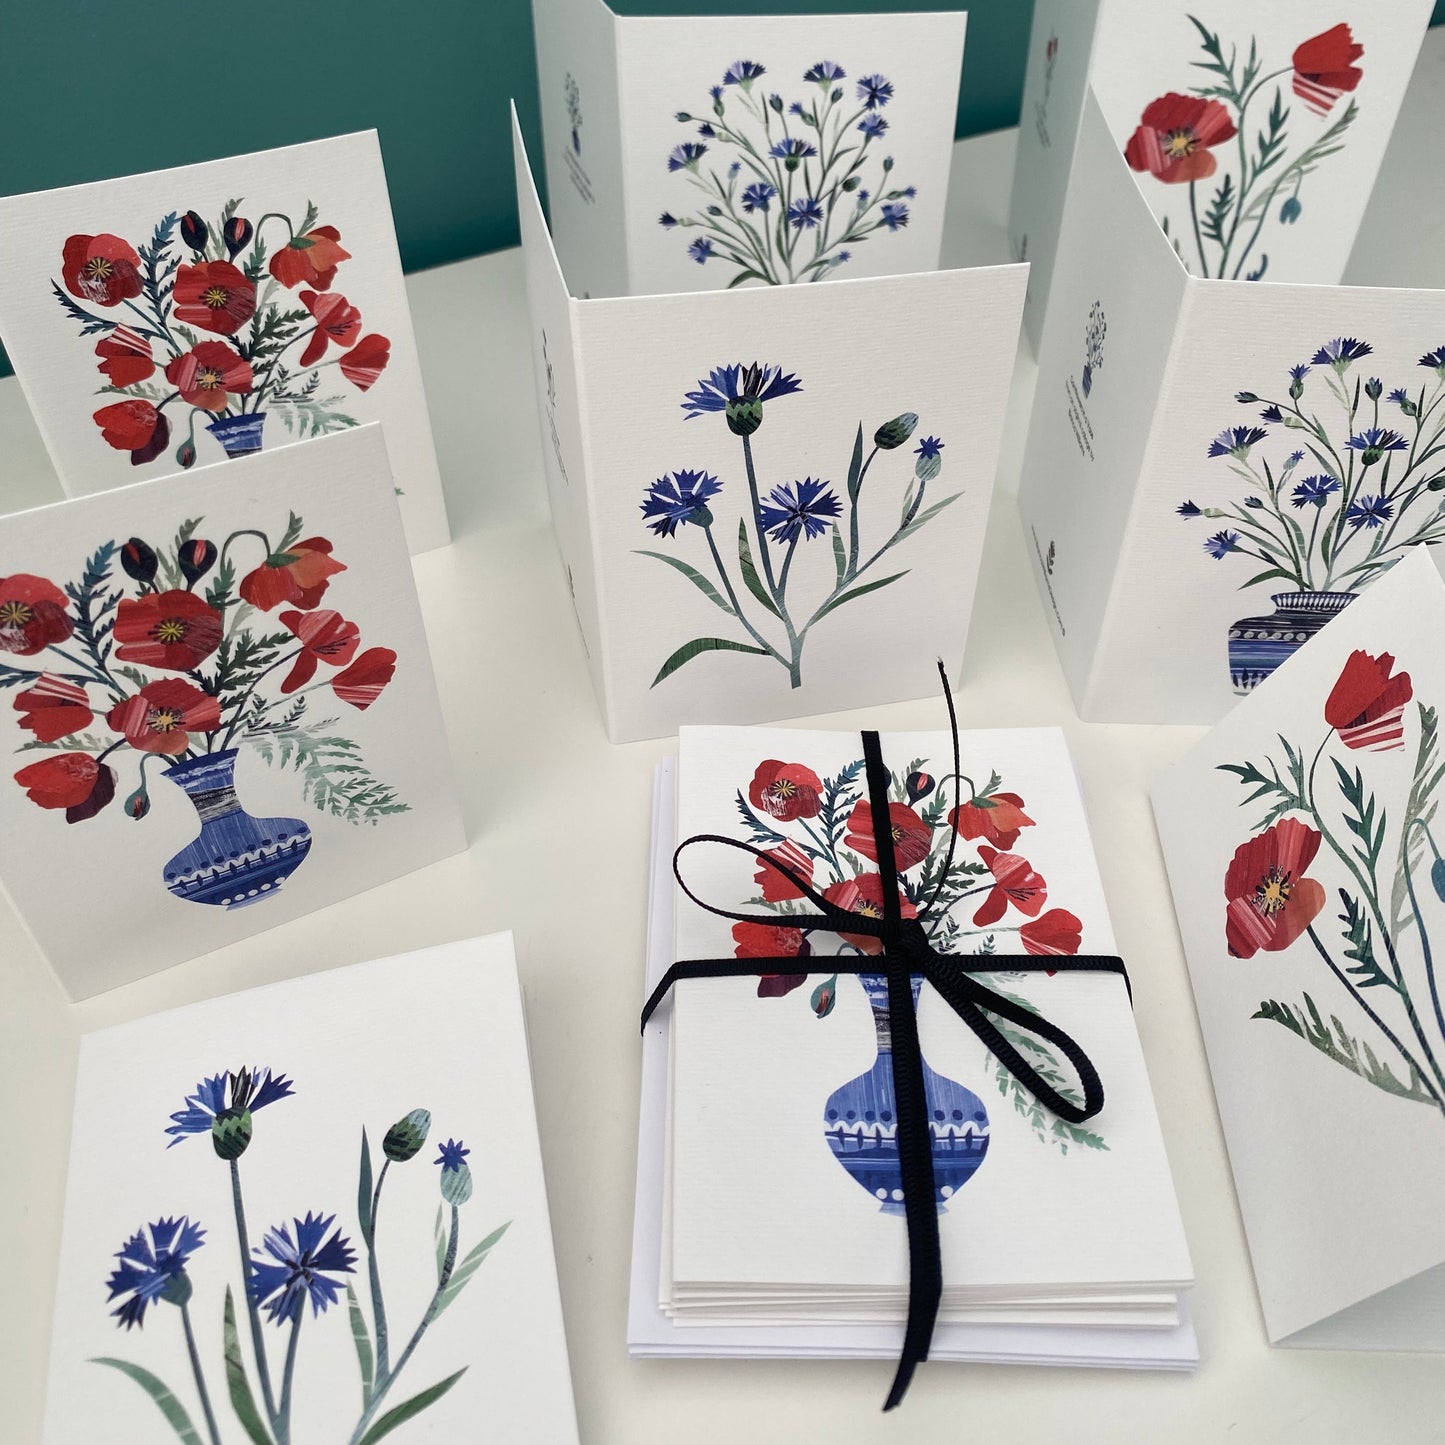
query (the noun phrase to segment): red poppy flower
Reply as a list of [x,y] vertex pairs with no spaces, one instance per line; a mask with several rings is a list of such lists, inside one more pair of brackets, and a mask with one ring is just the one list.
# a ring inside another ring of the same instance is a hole
[[316,328],[300,359],[301,366],[308,367],[319,361],[332,341],[341,348],[350,347],[361,331],[361,313],[340,294],[322,294],[304,289],[300,294],[300,300],[316,321]]
[[1238,133],[1226,109],[1219,101],[1170,92],[1145,106],[1140,124],[1125,147],[1125,158],[1134,171],[1148,171],[1163,183],[1184,183],[1206,178],[1215,172],[1216,160],[1210,149]]
[[1010,904],[1031,918],[1038,915],[1047,897],[1047,887],[1045,881],[1022,856],[1007,852],[1000,852],[984,844],[979,849],[979,856],[994,876],[994,883],[983,903],[976,912],[973,920],[976,926],[987,927],[1003,916]]
[[140,257],[127,242],[111,234],[89,235],[80,234],[68,237],[63,246],[63,278],[67,290],[73,295],[104,307],[114,306],[141,293],[142,283],[139,271]]
[[766,760],[758,766],[749,789],[749,797],[753,805],[772,817],[785,822],[812,818],[818,815],[821,805],[820,796],[823,785],[817,774],[803,765]]
[[[804,934],[795,928],[738,921],[732,928],[736,956],[742,958],[790,957],[807,955],[809,950]],[[785,995],[805,982],[807,974],[760,975],[757,991],[757,997],[777,997]]]
[[181,589],[119,601],[113,637],[118,644],[116,658],[150,667],[181,672],[193,670],[219,646],[222,634],[222,615],[195,594]]
[[1340,95],[1356,90],[1363,72],[1354,64],[1364,53],[1363,47],[1354,42],[1349,24],[1341,23],[1303,42],[1293,53],[1293,91],[1317,114],[1326,115]]
[[376,382],[389,361],[390,343],[386,337],[376,334],[371,334],[362,338],[353,349],[340,358],[338,364],[343,375],[362,392],[366,391]]
[[121,324],[96,344],[96,356],[102,358],[99,369],[115,387],[125,387],[145,380],[155,372],[155,365],[150,339]]
[[61,590],[44,578],[24,573],[17,573],[0,579],[0,650],[24,656],[36,655],[50,645],[64,641],[72,634],[74,623],[67,613],[67,598]]
[[223,412],[228,404],[228,394],[250,393],[254,385],[252,367],[229,344],[218,341],[205,341],[168,363],[165,369],[166,378],[178,389],[183,400],[189,405],[213,412]]
[[394,674],[397,657],[394,651],[384,648],[372,648],[362,653],[355,661],[332,680],[331,686],[338,699],[345,702],[363,711],[376,701],[384,687],[390,682]]
[[1223,882],[1226,899],[1226,938],[1231,956],[1248,959],[1259,949],[1271,952],[1286,948],[1308,928],[1325,904],[1325,891],[1317,881],[1303,876],[1319,849],[1322,834],[1295,819],[1287,817],[1237,848]]
[[[832,885],[823,891],[823,897],[843,909],[869,917],[880,918],[884,916],[882,877],[878,873],[868,873]],[[878,937],[840,932],[837,936],[868,954],[876,954],[882,951],[882,942]],[[916,918],[916,908],[899,892],[900,917],[904,919]]]
[[1039,956],[1077,954],[1081,945],[1082,925],[1079,919],[1066,910],[1054,908],[1022,925],[1019,930],[1019,937],[1026,953]]
[[228,261],[210,260],[192,265],[181,265],[176,276],[173,296],[175,317],[178,321],[218,334],[233,335],[255,312],[255,287],[240,270]]
[[242,599],[262,611],[270,611],[285,602],[305,610],[316,607],[327,588],[330,576],[347,568],[331,556],[332,544],[324,538],[314,537],[299,541],[284,552],[274,554],[242,580],[239,590]]
[[[889,808],[896,867],[901,873],[926,859],[931,848],[931,829],[913,809],[902,803],[890,802]],[[872,861],[879,862],[873,826],[871,803],[865,798],[856,804],[848,820],[845,842],[847,846]]]
[[[760,885],[764,901],[775,902],[799,898],[806,895],[783,873],[760,860],[754,881]],[[766,852],[765,857],[776,861],[807,882],[811,883],[814,869],[813,859],[792,841],[788,840],[777,847]]]
[[182,679],[172,677],[147,684],[139,693],[114,706],[106,715],[109,726],[124,735],[129,745],[141,751],[175,756],[189,747],[189,732],[212,732],[220,726],[219,700]]
[[271,258],[269,268],[271,275],[284,286],[291,288],[305,284],[322,292],[330,289],[338,264],[351,256],[339,244],[339,232],[335,227],[324,226],[295,237]]
[[1340,740],[1353,750],[1387,751],[1403,747],[1403,709],[1413,696],[1410,673],[1391,674],[1395,657],[1387,653],[1374,657],[1358,649],[1351,653],[1325,704],[1324,713],[1327,724],[1337,730]]
[[114,798],[115,776],[113,769],[87,754],[79,752],[56,753],[20,770],[14,776],[33,802],[45,809],[65,809],[67,822],[72,823],[92,817]]
[[[102,429],[103,439],[113,448],[134,454],[149,450],[154,444],[157,434],[161,432],[168,438],[168,427],[163,416],[150,401],[131,399],[104,407],[93,414],[93,419]],[[151,460],[156,453],[152,452],[144,460]]]
[[949,821],[961,837],[967,840],[982,838],[995,847],[1007,851],[1013,847],[1023,826],[1034,826],[1034,821],[1024,813],[1022,797],[1014,793],[995,793],[985,799],[981,798],[954,808],[949,815]]
[[89,725],[93,715],[85,689],[53,674],[43,673],[32,687],[18,694],[12,706],[21,713],[20,726],[30,729],[41,742],[54,742]]
[[302,648],[280,689],[283,694],[292,692],[309,682],[315,674],[319,662],[324,661],[330,666],[341,667],[350,662],[359,644],[360,632],[358,627],[333,610],[324,609],[312,612],[288,611],[281,614],[279,620],[302,644]]

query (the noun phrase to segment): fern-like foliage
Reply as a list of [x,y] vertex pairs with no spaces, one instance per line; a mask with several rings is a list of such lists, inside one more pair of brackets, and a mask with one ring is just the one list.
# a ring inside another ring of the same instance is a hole
[[171,212],[157,224],[149,244],[140,246],[138,250],[142,265],[142,290],[158,318],[163,318],[167,312],[169,298],[174,286],[174,277],[180,263],[178,258],[169,256],[168,252],[174,231],[179,221],[179,213]]
[[1437,710],[1417,703],[1420,726],[1420,735],[1412,784],[1406,803],[1391,895],[1391,935],[1397,940],[1405,928],[1413,924],[1413,913],[1409,906],[1406,878],[1407,870],[1418,865],[1426,847],[1424,827],[1414,826],[1418,823],[1428,826],[1434,822],[1439,803],[1435,795],[1445,775],[1445,763],[1440,759]]
[[401,801],[395,789],[375,778],[365,765],[355,740],[323,731],[336,725],[334,717],[295,727],[277,723],[243,734],[265,762],[280,769],[291,769],[302,775],[304,799],[322,812],[352,824],[376,823],[380,818],[409,811],[410,805]]
[[110,320],[95,316],[76,303],[53,279],[51,283],[52,292],[68,315],[81,325],[80,335],[84,336],[111,331],[120,323],[116,320]]
[[111,648],[110,637],[114,624],[114,613],[122,594],[120,590],[110,591],[107,587],[117,546],[113,541],[102,544],[89,558],[78,583],[67,583],[64,590],[72,602],[75,618],[74,637],[100,670],[105,672]]

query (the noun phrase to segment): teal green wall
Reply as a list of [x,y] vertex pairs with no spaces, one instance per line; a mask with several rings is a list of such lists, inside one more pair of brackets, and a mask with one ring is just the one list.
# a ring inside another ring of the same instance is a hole
[[[529,136],[539,127],[529,0],[316,0],[237,8],[162,0],[0,0],[0,195],[56,187],[375,127],[380,132],[404,267],[418,269],[511,245],[517,240],[507,106],[514,95]],[[631,0],[616,7],[627,13],[792,13],[969,8],[970,22],[956,133],[963,136],[1014,124],[1017,118],[1032,0],[782,0]],[[1445,0],[1438,0],[1435,21],[1445,23]],[[0,374],[10,370],[0,351]]]

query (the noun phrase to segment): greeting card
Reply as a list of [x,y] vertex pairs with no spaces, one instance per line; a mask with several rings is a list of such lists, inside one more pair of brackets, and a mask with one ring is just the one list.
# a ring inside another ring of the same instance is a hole
[[[590,301],[573,300],[554,254],[518,133],[516,155],[545,468],[558,540],[609,736],[615,741],[658,735],[703,718],[742,722],[932,692],[934,652],[961,655],[990,498],[1015,347],[1025,268],[1007,266],[869,279],[812,292],[783,287]],[[924,626],[928,648],[900,647],[897,639]]]
[[1445,1225],[1436,1206],[1445,1184],[1445,1022],[1436,970],[1445,906],[1445,862],[1441,862],[1439,709],[1445,690],[1439,635],[1445,623],[1445,584],[1419,547],[1265,682],[1154,786],[1154,805],[1269,1337],[1274,1344],[1445,1351]]
[[448,527],[377,135],[369,132],[39,193],[0,198],[0,227],[6,235],[6,264],[0,279],[0,332],[67,495],[84,495],[190,467],[242,457],[378,420],[385,424],[406,534],[413,553],[446,544]]
[[1249,286],[1190,276],[1152,213],[1097,104],[1084,115],[1043,345],[1020,494],[1031,557],[1059,653],[1081,716],[1106,721],[1212,722],[1363,592],[1410,546],[1445,539],[1445,296],[1439,291],[1279,284],[1266,279]]
[[601,0],[533,0],[549,206],[558,254],[576,296],[591,297],[682,292],[935,270],[939,261],[966,17],[963,13],[806,16],[618,16]]
[[257,455],[240,470],[224,463],[10,516],[0,534],[0,744],[11,763],[0,775],[0,882],[73,998],[88,996],[267,929],[459,851],[465,845],[436,691],[381,428],[376,425]]
[[1092,86],[1112,134],[1157,219],[1192,276],[1335,284],[1344,272],[1431,13],[1430,0],[1408,0],[1387,7],[1346,0],[1323,11],[1314,0],[1280,0],[1267,6],[1222,0],[1201,7],[1143,0],[1040,0],[1034,11],[1011,206],[1010,234],[1015,256],[1033,263],[1024,322],[1037,349],[1061,244],[1061,224],[1087,88]]
[[[44,1441],[115,1440],[213,1445],[326,1439],[355,1445],[484,1436],[565,1445],[576,1431],[532,1095],[523,1012],[511,937],[502,933],[285,982],[163,1013],[87,1036],[81,1045],[49,1372]],[[116,1078],[125,1078],[125,1107],[116,1109]]]

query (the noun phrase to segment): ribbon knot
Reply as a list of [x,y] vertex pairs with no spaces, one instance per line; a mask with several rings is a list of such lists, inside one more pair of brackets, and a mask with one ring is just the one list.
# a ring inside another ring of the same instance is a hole
[[925,923],[921,918],[900,920],[896,932],[884,940],[885,955],[891,960],[896,955],[901,962],[908,967],[910,973],[928,973],[930,964],[941,957],[934,949],[929,940]]

